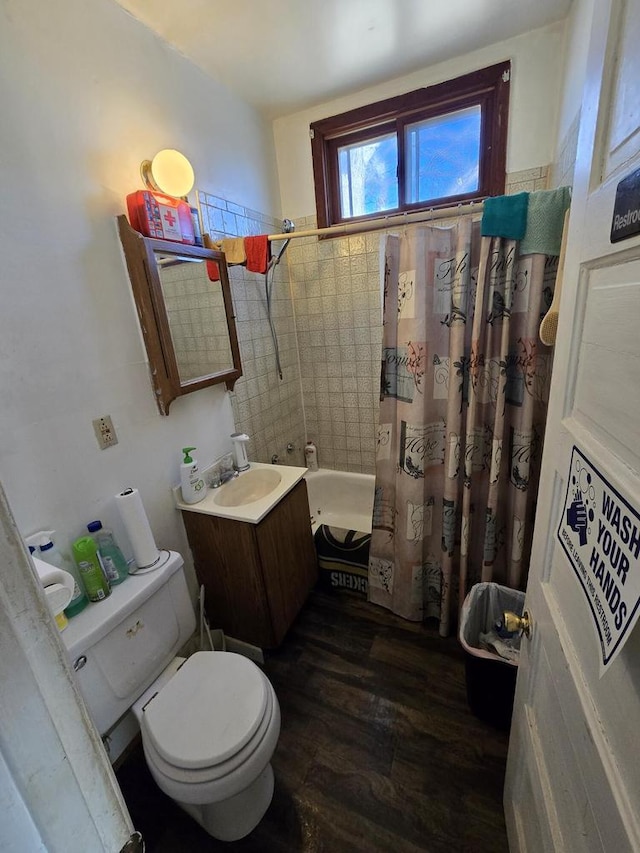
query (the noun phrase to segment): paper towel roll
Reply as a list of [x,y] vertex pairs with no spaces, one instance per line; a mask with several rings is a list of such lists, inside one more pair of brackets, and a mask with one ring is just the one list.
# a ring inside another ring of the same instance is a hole
[[115,496],[116,504],[132,547],[134,559],[138,568],[142,569],[150,567],[159,560],[160,553],[156,545],[152,531],[138,490],[134,488],[129,488]]

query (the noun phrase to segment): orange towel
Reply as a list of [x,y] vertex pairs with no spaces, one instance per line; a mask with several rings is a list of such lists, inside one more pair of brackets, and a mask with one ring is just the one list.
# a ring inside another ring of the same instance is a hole
[[266,274],[271,257],[270,245],[266,234],[244,238],[246,257],[246,267],[248,271]]
[[225,254],[228,265],[240,265],[244,264],[246,260],[246,256],[243,238],[226,238],[221,241],[221,245],[216,247],[221,249]]

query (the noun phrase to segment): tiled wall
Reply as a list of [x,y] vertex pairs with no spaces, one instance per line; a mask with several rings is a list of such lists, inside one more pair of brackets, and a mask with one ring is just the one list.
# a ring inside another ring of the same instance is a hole
[[[287,252],[296,319],[307,436],[317,444],[319,466],[365,473],[375,473],[375,432],[377,427],[382,326],[381,321],[379,259],[380,233],[317,240],[316,236],[292,240]],[[295,222],[298,230],[316,228],[314,216]]]
[[[302,450],[307,437],[317,444],[320,466],[374,473],[375,430],[377,421],[381,334],[379,262],[379,234],[319,240],[315,237],[293,239],[276,270],[272,291],[272,316],[276,327],[283,378],[278,377],[274,346],[267,317],[264,276],[248,273],[243,266],[231,266],[229,270],[244,376],[237,382],[231,397],[236,428],[252,436],[248,452],[254,460],[268,462],[275,453],[284,462],[303,464]],[[199,201],[203,227],[215,241],[224,237],[281,232],[281,222],[221,199],[200,192]],[[296,221],[297,231],[315,227],[315,217]],[[289,441],[296,447],[292,455],[285,451]],[[273,243],[275,255],[280,245]]]
[[569,186],[573,185],[574,173],[581,113],[579,110],[569,128],[559,147],[559,154],[558,161],[553,164],[551,175],[551,187]]
[[[271,290],[271,315],[276,329],[282,373],[281,380],[276,365],[274,345],[267,316],[265,276],[248,272],[241,266],[230,266],[229,273],[241,355],[243,375],[236,383],[231,398],[236,429],[247,433],[252,438],[247,450],[251,459],[268,463],[276,453],[282,462],[302,465],[305,436],[293,309],[287,267],[283,259],[274,272]],[[198,193],[203,230],[217,240],[227,237],[281,232],[281,221],[204,193]],[[289,442],[296,446],[293,454],[287,454],[286,447]],[[279,244],[273,243],[273,250],[276,255]]]
[[508,173],[506,177],[506,194],[514,194],[522,192],[533,192],[539,190],[546,190],[548,187],[549,166],[540,166],[529,169]]

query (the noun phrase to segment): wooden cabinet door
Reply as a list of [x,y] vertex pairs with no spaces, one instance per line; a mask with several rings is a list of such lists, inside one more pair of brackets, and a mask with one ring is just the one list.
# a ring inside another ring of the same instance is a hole
[[303,605],[317,578],[317,559],[311,531],[306,483],[303,479],[257,527],[257,538],[262,567],[264,587],[268,600],[275,645],[279,644]]
[[257,526],[191,511],[183,511],[183,517],[194,560],[198,581],[205,586],[207,612],[214,627],[220,628],[234,638],[265,648],[277,647],[299,612],[317,578],[317,559],[311,531],[306,484],[303,479]]
[[184,510],[183,517],[193,555],[198,581],[205,586],[207,612],[213,627],[220,628],[230,636],[261,647],[269,647],[274,645],[271,617],[263,581],[263,574],[255,535],[256,529],[254,525]]

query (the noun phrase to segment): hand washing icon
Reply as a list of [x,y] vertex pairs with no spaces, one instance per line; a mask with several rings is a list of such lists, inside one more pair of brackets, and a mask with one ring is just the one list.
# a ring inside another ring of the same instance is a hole
[[567,523],[570,528],[579,535],[579,544],[583,547],[587,542],[587,526],[588,522],[587,511],[583,500],[578,490],[576,493],[573,501],[567,509],[566,512]]

